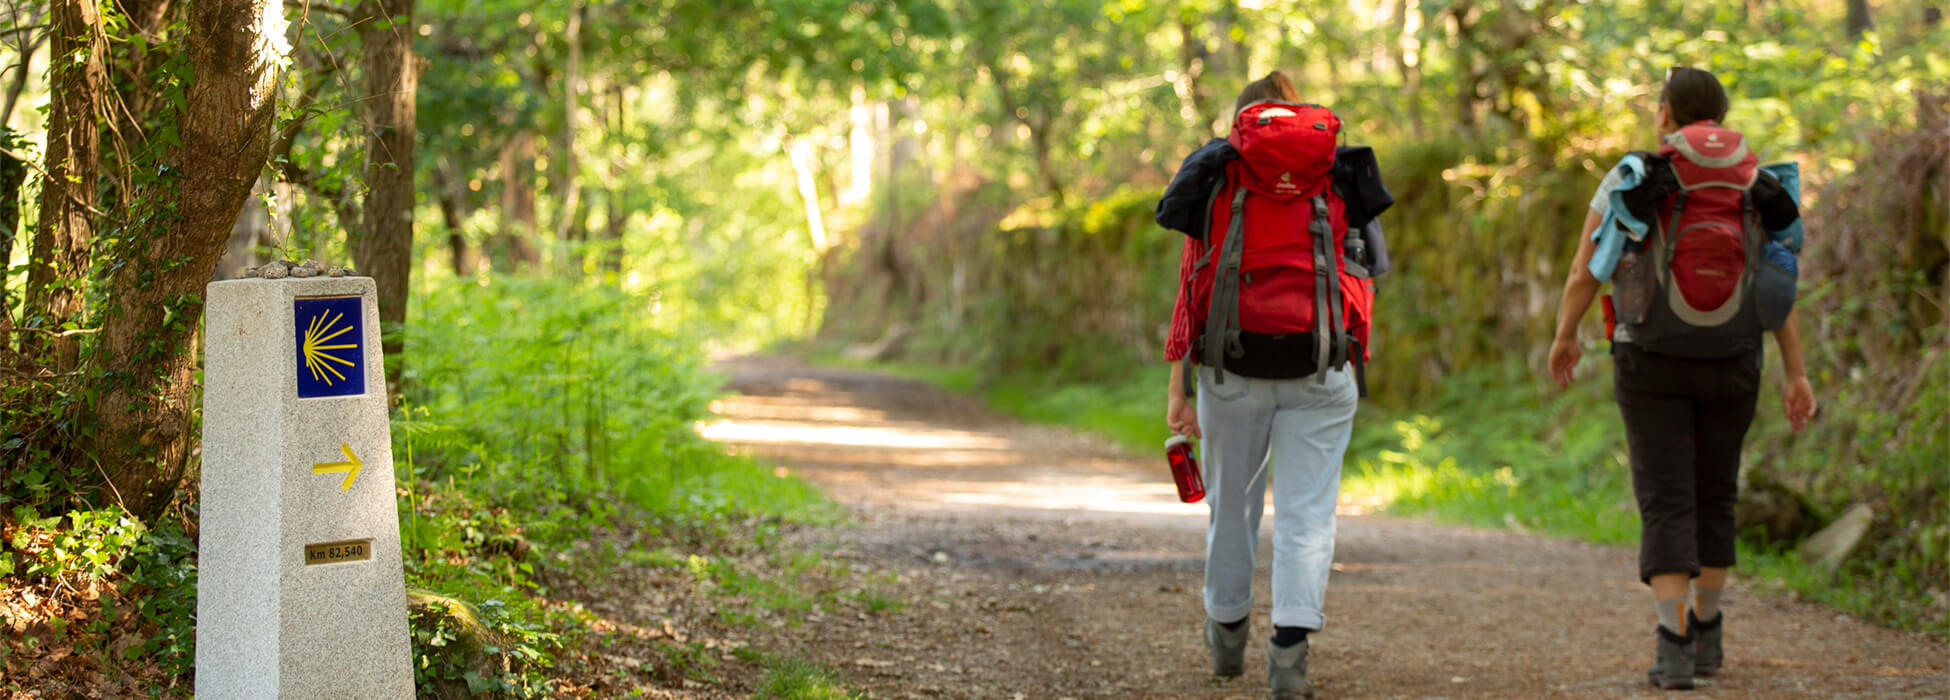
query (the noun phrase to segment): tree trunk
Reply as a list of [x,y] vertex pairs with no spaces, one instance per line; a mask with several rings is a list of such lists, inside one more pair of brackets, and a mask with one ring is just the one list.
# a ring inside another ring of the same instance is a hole
[[1220,24],[1215,33],[1220,45],[1218,52],[1222,54],[1230,53],[1222,67],[1215,69],[1214,73],[1229,82],[1236,80],[1241,88],[1253,79],[1250,61],[1251,48],[1246,42],[1234,40],[1232,36],[1235,30],[1240,30],[1243,36],[1246,24],[1238,6],[1233,0],[1221,0]]
[[1864,33],[1874,28],[1874,24],[1870,7],[1867,0],[1848,0],[1846,22],[1848,34],[1851,40],[1859,40]]
[[1181,113],[1189,111],[1200,127],[1201,135],[1217,134],[1218,116],[1214,107],[1210,86],[1201,80],[1207,65],[1206,61],[1209,54],[1202,38],[1198,36],[1197,24],[1186,18],[1179,20],[1180,48],[1180,69],[1176,91],[1181,103]]
[[590,214],[590,196],[588,192],[578,192],[573,198],[576,210],[566,216],[567,229],[561,233],[560,239],[566,246],[561,264],[569,275],[581,276],[583,259],[589,232],[587,221]]
[[1453,34],[1452,51],[1456,74],[1455,113],[1457,124],[1467,135],[1473,136],[1477,120],[1477,108],[1482,75],[1475,66],[1473,27],[1469,17],[1474,2],[1462,2],[1451,8]]
[[[11,299],[5,269],[12,256],[20,216],[19,195],[27,174],[26,163],[7,154],[0,152],[0,357],[4,357],[13,346],[11,337],[12,333]],[[0,144],[12,150],[14,138],[12,132],[0,125]]]
[[361,24],[367,116],[367,147],[366,180],[370,189],[364,208],[364,230],[352,245],[356,269],[375,280],[389,396],[399,392],[403,343],[401,329],[406,317],[412,256],[415,155],[415,99],[417,79],[413,54],[413,0],[368,0],[362,7],[367,20]]
[[1230,45],[1230,35],[1232,27],[1237,20],[1237,10],[1230,1],[1220,2],[1220,7],[1211,14],[1209,23],[1206,28],[1211,38],[1201,41],[1203,68],[1202,74],[1207,90],[1212,92],[1215,100],[1223,102],[1223,91],[1245,74],[1247,68],[1236,61]]
[[536,231],[538,224],[535,202],[534,170],[533,165],[536,153],[533,135],[525,131],[516,133],[501,153],[500,164],[502,185],[501,202],[504,219],[501,233],[495,235],[508,258],[509,267],[516,270],[530,268],[539,262],[539,255],[529,237]]
[[[829,244],[821,209],[812,160],[812,142],[803,139],[788,139],[787,149],[805,214],[809,242],[815,260],[823,259]],[[810,339],[814,331],[815,291],[817,279],[816,270],[810,268],[805,272],[804,283],[806,305],[802,320],[802,334]]]
[[183,45],[192,72],[181,113],[180,144],[169,157],[173,174],[150,197],[173,199],[150,205],[174,209],[175,217],[144,217],[150,224],[120,240],[114,254],[125,262],[109,278],[110,307],[87,374],[100,398],[96,407],[98,462],[123,505],[139,518],[150,519],[167,509],[184,474],[191,442],[198,320],[203,311],[203,292],[239,211],[264,166],[270,148],[278,82],[278,39],[268,33],[283,27],[279,0],[201,0],[188,6],[188,36]]
[[117,130],[127,139],[135,139],[140,130],[135,120],[138,116],[150,114],[150,103],[164,92],[150,73],[170,55],[169,51],[156,51],[156,47],[163,45],[168,38],[164,31],[175,4],[174,0],[117,0],[116,4],[124,13],[127,24],[123,31],[129,36],[140,36],[142,41],[117,42],[112,59],[116,68],[118,107],[113,115]]
[[1067,199],[1060,177],[1056,173],[1051,152],[1052,148],[1048,131],[1048,119],[1043,119],[1042,129],[1032,127],[1031,136],[1032,145],[1039,171],[1047,188],[1053,196],[1056,203],[1060,205]]
[[[996,86],[1001,103],[1010,117],[1029,129],[1032,151],[1040,174],[1056,203],[1061,204],[1065,199],[1065,193],[1060,180],[1055,173],[1048,130],[1052,120],[1046,106],[1040,105],[1032,109],[1018,101],[1009,85],[1010,74],[1002,69],[1000,62],[991,58],[988,63],[991,76]],[[889,133],[891,138],[894,123],[897,119],[889,117]],[[895,167],[890,165],[889,182],[893,181]],[[890,147],[890,164],[894,161]],[[1032,121],[1031,112],[1036,117]]]
[[[606,217],[601,258],[601,269],[608,274],[617,274],[621,272],[624,255],[623,240],[629,215],[623,203],[623,191],[613,186],[606,194]],[[611,183],[620,182],[619,175],[612,173]]]
[[[44,171],[49,175],[43,186],[39,222],[35,234],[26,287],[26,326],[55,332],[82,315],[99,190],[97,183],[101,142],[98,122],[107,85],[106,41],[97,0],[56,0],[51,9],[52,54],[55,64]],[[54,337],[31,334],[22,337],[22,353],[31,357],[51,351],[48,363],[59,373],[78,367],[79,337]]]
[[876,146],[872,131],[873,121],[872,109],[867,100],[864,86],[856,85],[851,88],[851,103],[848,113],[849,126],[848,143],[850,154],[850,174],[846,188],[839,193],[839,204],[843,207],[851,207],[865,202],[871,194]]
[[[1394,28],[1396,37],[1389,40],[1394,60],[1402,81],[1401,95],[1408,108],[1412,133],[1418,141],[1424,140],[1425,124],[1420,95],[1421,83],[1421,68],[1420,43],[1409,23],[1410,8],[1407,0],[1396,0],[1394,8]],[[1418,16],[1415,29],[1419,29],[1420,22]]]
[[450,262],[453,273],[457,278],[465,278],[472,268],[464,235],[462,209],[464,195],[463,186],[449,172],[449,164],[444,164],[433,169],[438,206],[446,232],[446,239],[450,252]]
[[[557,239],[566,243],[572,241],[575,233],[580,227],[577,223],[581,215],[580,189],[577,185],[578,175],[576,140],[579,93],[578,83],[581,78],[582,53],[580,39],[581,25],[586,9],[579,0],[570,8],[565,35],[568,53],[564,84],[565,106],[562,141],[564,171],[561,183],[564,188],[564,199],[557,228]],[[578,251],[567,250],[571,246],[565,246],[561,267],[566,271],[580,270]]]
[[1230,114],[1223,91],[1241,87],[1250,80],[1249,47],[1231,38],[1233,28],[1242,23],[1238,7],[1230,0],[1224,0],[1205,24],[1182,19],[1179,23],[1181,76],[1186,86],[1180,90],[1181,101],[1190,100],[1201,124],[1201,131],[1222,137],[1229,129]]

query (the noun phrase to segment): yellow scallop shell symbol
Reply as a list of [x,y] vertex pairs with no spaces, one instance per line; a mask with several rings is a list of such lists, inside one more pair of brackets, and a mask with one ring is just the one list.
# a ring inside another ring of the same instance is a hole
[[350,367],[356,366],[355,361],[339,355],[337,351],[356,350],[356,343],[325,344],[353,329],[350,323],[340,324],[346,320],[344,314],[328,311],[313,317],[304,336],[303,351],[305,364],[315,379],[330,386],[336,381],[347,379],[332,363]]

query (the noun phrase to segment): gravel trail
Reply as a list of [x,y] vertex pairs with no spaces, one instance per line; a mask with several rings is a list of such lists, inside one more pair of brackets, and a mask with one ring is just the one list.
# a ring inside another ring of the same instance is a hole
[[[722,364],[737,394],[718,403],[721,418],[704,433],[810,479],[852,510],[858,524],[802,534],[837,558],[894,574],[886,589],[904,604],[882,615],[827,616],[774,634],[765,644],[825,663],[874,698],[1266,698],[1263,641],[1250,645],[1244,678],[1215,682],[1199,635],[1205,506],[1177,504],[1160,455],[1133,455],[1085,435],[1023,423],[985,411],[978,402],[916,382],[861,372],[816,368],[778,357],[747,357]],[[1322,698],[1525,698],[1657,696],[1642,675],[1651,660],[1652,620],[1631,550],[1360,513],[1349,506],[1339,519],[1325,630],[1313,636],[1309,672]],[[1727,667],[1684,698],[1898,698],[1950,696],[1950,647],[1923,636],[1881,628],[1808,603],[1754,593],[1735,583],[1727,598]],[[1269,635],[1267,579],[1271,545],[1262,539],[1254,637]]]

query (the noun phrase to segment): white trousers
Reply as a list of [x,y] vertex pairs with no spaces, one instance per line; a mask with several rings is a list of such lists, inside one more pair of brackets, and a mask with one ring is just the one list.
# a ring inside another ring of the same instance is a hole
[[1320,630],[1324,626],[1323,601],[1333,554],[1335,514],[1343,456],[1349,442],[1358,395],[1350,369],[1329,371],[1323,383],[1318,376],[1281,380],[1250,378],[1226,372],[1224,384],[1215,383],[1210,368],[1199,368],[1197,414],[1202,433],[1203,470],[1210,513],[1203,595],[1209,617],[1230,623],[1251,613],[1258,533],[1270,470],[1275,508],[1272,624]]

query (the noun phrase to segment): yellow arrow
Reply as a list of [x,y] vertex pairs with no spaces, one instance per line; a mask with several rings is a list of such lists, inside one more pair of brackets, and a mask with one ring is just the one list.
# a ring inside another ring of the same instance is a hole
[[314,474],[319,474],[345,472],[346,476],[341,484],[342,490],[348,490],[353,482],[359,474],[363,465],[361,461],[354,453],[348,444],[342,443],[342,453],[346,456],[348,461],[315,464],[312,469]]

